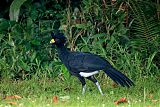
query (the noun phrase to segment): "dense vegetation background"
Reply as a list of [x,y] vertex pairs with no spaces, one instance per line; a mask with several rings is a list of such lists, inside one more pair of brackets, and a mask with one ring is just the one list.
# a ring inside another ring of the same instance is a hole
[[66,70],[57,57],[56,51],[51,49],[49,42],[50,40],[50,34],[53,30],[55,33],[58,29],[62,32],[64,32],[68,39],[67,46],[72,50],[95,53],[104,57],[118,69],[136,79],[142,76],[160,76],[159,70],[160,66],[160,26],[159,27],[160,9],[159,0],[134,0],[130,1],[126,0],[94,0],[96,1],[88,0],[48,0],[2,0],[0,6],[1,11],[0,14],[0,70],[0,77],[3,78],[22,79],[22,80],[34,78],[56,78],[54,77],[70,78]]

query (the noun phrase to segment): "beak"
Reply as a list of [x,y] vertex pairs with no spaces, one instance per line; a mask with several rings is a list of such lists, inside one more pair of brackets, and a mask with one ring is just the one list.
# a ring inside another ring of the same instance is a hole
[[55,43],[55,40],[53,39],[52,38],[50,42],[51,44]]

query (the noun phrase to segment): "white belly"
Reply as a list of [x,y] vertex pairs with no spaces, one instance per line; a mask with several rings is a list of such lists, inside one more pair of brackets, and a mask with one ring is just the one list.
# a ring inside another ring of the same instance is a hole
[[94,75],[98,73],[98,71],[96,71],[88,73],[84,72],[80,72],[79,74],[83,77],[88,77]]

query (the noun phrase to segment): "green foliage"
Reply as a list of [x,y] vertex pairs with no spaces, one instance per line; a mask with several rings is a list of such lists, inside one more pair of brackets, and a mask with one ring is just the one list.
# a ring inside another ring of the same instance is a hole
[[[46,70],[45,75],[46,73],[47,77],[51,77],[56,76],[56,73],[54,73],[53,69],[56,65],[58,61],[53,61],[56,60],[57,56],[52,56],[51,53],[51,47],[49,44],[50,36],[50,32],[53,26],[53,21],[49,20],[45,20],[41,19],[45,16],[41,16],[44,15],[42,6],[35,4],[30,4],[32,3],[27,1],[24,5],[23,9],[24,8],[25,8],[19,15],[19,22],[15,24],[15,21],[10,21],[3,19],[1,19],[0,28],[0,40],[1,44],[0,49],[1,49],[0,58],[1,58],[0,65],[0,69],[1,71],[0,76],[3,78],[27,79],[28,79],[32,78],[35,74],[37,77],[42,73],[39,72],[42,72]],[[37,9],[42,10],[39,12],[36,10]],[[25,13],[22,12],[25,10]],[[60,69],[60,65],[59,68],[57,69]]]
[[[11,26],[14,26],[16,22],[7,20],[2,18],[0,18],[0,34],[3,33],[7,33],[9,31],[11,31],[9,30],[13,27]],[[4,37],[2,35],[1,35],[1,37]],[[1,39],[2,39],[2,38],[1,38]]]
[[[10,6],[10,20],[2,18],[0,20],[0,44],[1,42],[0,51],[0,75],[2,78],[29,79],[33,78],[37,79],[44,78],[59,78],[64,81],[70,81],[70,75],[67,70],[58,59],[56,50],[51,48],[49,43],[50,39],[50,32],[52,31],[57,32],[58,29],[66,35],[68,39],[67,46],[73,50],[87,52],[91,52],[99,55],[105,58],[114,66],[121,71],[132,77],[136,79],[145,76],[154,75],[158,75],[158,68],[154,61],[159,54],[158,50],[159,44],[159,23],[157,22],[153,6],[145,4],[150,2],[148,1],[143,4],[143,2],[131,1],[127,2],[130,7],[129,15],[131,15],[130,27],[126,27],[123,20],[127,17],[125,11],[119,11],[118,7],[119,8],[122,1],[118,0],[116,3],[112,4],[108,1],[105,4],[105,1],[101,1],[83,0],[81,5],[77,8],[72,8],[70,4],[66,5],[63,2],[65,1],[50,1],[52,0],[44,1],[42,0],[38,2],[30,0],[14,0]],[[101,77],[101,74],[96,76]],[[146,6],[148,6],[146,10]]]
[[25,1],[28,1],[26,0],[13,0],[13,1],[10,7],[9,16],[11,21],[15,21],[18,22],[19,14],[21,6]]
[[154,4],[148,1],[139,1],[133,0],[128,2],[130,6],[133,13],[134,14],[131,14],[133,19],[133,23],[131,25],[131,34],[132,41],[131,43],[133,47],[144,53],[148,53],[143,55],[146,55],[151,54],[156,51],[158,51],[160,36],[160,26],[156,16],[155,17],[156,12],[154,8]]

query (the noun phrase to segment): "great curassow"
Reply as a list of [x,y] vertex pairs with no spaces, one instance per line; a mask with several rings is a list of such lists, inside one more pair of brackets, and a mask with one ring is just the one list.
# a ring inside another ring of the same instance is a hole
[[82,84],[82,94],[84,94],[86,89],[86,84],[85,79],[86,77],[89,81],[90,80],[95,83],[98,88],[99,92],[100,90],[101,95],[103,95],[103,93],[98,82],[94,76],[95,74],[99,73],[100,70],[103,70],[112,80],[118,84],[119,84],[124,87],[126,86],[127,87],[133,86],[134,84],[129,78],[117,70],[106,60],[95,54],[90,53],[78,52],[73,52],[68,50],[64,45],[66,41],[66,38],[63,33],[56,33],[58,34],[51,33],[52,38],[50,42],[52,45],[52,46],[56,45],[58,52],[59,57],[62,62],[66,67],[70,73],[70,74],[75,76],[79,79]]

